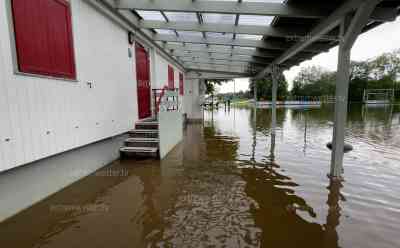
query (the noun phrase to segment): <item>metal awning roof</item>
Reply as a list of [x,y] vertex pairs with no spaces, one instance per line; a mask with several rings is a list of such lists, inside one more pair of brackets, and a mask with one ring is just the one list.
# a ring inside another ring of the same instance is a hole
[[[272,64],[277,64],[287,68],[298,64],[338,44],[339,23],[344,15],[355,11],[362,0],[332,0],[328,1],[280,0],[114,0],[112,7],[122,13],[128,12],[138,18],[136,25],[171,56],[182,64],[187,70],[213,72],[234,72],[249,76],[263,76],[269,69]],[[384,0],[378,5],[364,29],[366,31],[388,21],[394,20],[399,13],[400,1],[390,0]]]

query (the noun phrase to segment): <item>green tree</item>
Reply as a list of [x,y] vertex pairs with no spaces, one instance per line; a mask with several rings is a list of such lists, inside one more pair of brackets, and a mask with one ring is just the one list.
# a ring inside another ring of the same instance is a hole
[[335,86],[335,80],[336,76],[335,73],[324,70],[322,67],[312,66],[310,67],[306,67],[302,68],[298,75],[294,78],[293,87],[291,93],[292,96],[316,96],[329,95],[333,94],[335,89],[334,84]]
[[[254,97],[254,84],[258,85],[257,86],[257,99],[260,100],[271,100],[272,98],[272,79],[271,74],[263,79],[255,80],[251,81],[249,85],[249,91],[250,95]],[[284,100],[288,95],[288,84],[286,80],[284,75],[281,73],[278,78],[278,100]]]
[[[397,97],[400,97],[400,85],[399,81],[400,77],[400,49],[389,53],[385,53],[373,59],[365,61],[352,61],[350,68],[349,101],[362,101],[364,92],[367,89],[394,89],[397,93]],[[334,95],[336,82],[336,73],[327,71],[320,67],[316,66],[304,67],[294,79],[291,95],[296,96],[311,96]]]
[[380,80],[384,78],[385,76],[390,78],[392,81],[396,81],[399,79],[400,71],[400,49],[387,53],[385,53],[372,60],[368,62],[370,66],[372,75],[375,80]]
[[209,80],[205,80],[205,89],[206,89],[205,93],[206,95],[210,95],[212,100],[212,105],[214,105],[214,95],[216,92],[216,85],[222,85],[222,83],[228,82],[228,80],[216,79],[207,79]]

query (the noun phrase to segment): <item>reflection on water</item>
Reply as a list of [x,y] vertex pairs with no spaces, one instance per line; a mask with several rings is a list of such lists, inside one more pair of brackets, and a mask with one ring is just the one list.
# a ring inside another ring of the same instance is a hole
[[100,176],[96,173],[80,181],[14,217],[0,224],[0,247],[233,247],[372,247],[400,247],[400,241],[397,237],[400,229],[400,109],[396,107],[370,108],[359,106],[351,106],[349,114],[346,141],[354,145],[355,151],[345,155],[345,182],[330,181],[325,175],[329,172],[330,152],[325,146],[332,136],[332,122],[333,108],[329,107],[305,109],[277,109],[276,128],[271,123],[271,109],[234,108],[205,113],[205,123],[188,125],[184,141],[162,161],[117,161],[103,170],[127,171],[117,176]]

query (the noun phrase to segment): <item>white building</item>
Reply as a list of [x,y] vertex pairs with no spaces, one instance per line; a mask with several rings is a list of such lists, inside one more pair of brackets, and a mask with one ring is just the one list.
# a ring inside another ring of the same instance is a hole
[[[187,78],[185,69],[152,42],[137,34],[130,40],[128,36],[128,29],[118,24],[85,1],[76,0],[66,1],[51,0],[45,1],[8,0],[0,2],[0,186],[0,220],[10,216],[98,169],[119,157],[118,151],[126,132],[132,129],[139,118],[140,114],[142,118],[151,116],[151,89],[162,88],[173,80],[174,87],[181,87],[181,114],[186,114],[189,119],[201,118],[200,108],[198,104],[199,88],[199,80]],[[146,73],[149,81],[143,83],[148,94],[137,95],[144,86],[138,84],[138,77],[146,78]],[[139,59],[135,51],[141,52]],[[70,176],[71,171],[79,171]],[[144,105],[139,109],[139,102]]]

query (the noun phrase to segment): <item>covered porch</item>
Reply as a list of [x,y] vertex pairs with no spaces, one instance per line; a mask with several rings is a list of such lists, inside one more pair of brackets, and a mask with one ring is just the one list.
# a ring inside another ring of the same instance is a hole
[[[362,0],[332,1],[325,3],[314,1],[279,0],[275,1],[228,1],[178,0],[166,1],[156,0],[152,1],[146,0],[133,1],[129,0],[105,0],[101,1],[88,1],[108,16],[115,19],[135,37],[148,39],[186,69],[186,79],[192,80],[200,87],[205,79],[230,79],[239,77],[262,78],[268,75],[273,77],[272,104],[272,127],[276,126],[277,78],[282,72],[335,46],[339,46],[334,121],[330,177],[341,178],[343,169],[344,141],[348,103],[349,70],[351,49],[360,34],[376,27],[387,21],[392,21],[399,15],[399,3],[395,1],[376,0],[360,1]],[[191,106],[197,109],[202,97],[195,100],[188,97]]]

